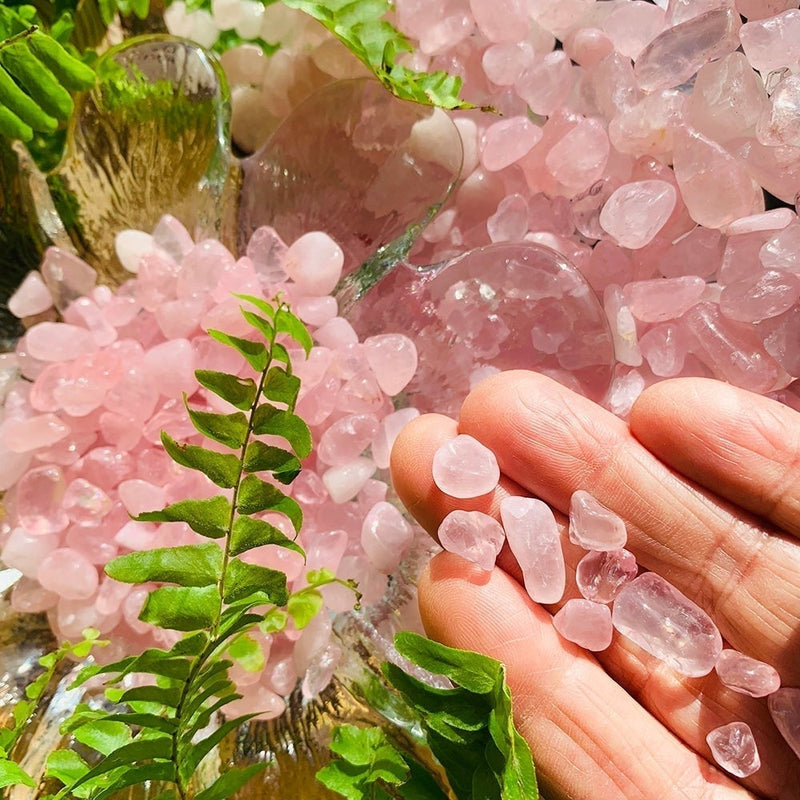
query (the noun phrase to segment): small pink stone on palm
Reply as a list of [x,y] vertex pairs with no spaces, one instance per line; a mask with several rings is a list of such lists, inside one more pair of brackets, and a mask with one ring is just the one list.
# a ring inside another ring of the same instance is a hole
[[446,516],[439,527],[438,532],[439,541],[443,548],[472,562],[484,571],[491,571],[505,540],[505,534],[501,525],[492,517],[478,511],[455,510]]
[[439,489],[450,496],[464,499],[480,496],[493,490],[499,481],[500,472],[495,455],[486,447],[469,435],[461,434],[441,446],[434,455],[432,464],[433,480]]
[[714,729],[707,735],[706,740],[716,762],[725,770],[738,777],[747,777],[757,771],[761,765],[759,753],[750,727],[746,723],[737,721]]
[[578,490],[571,496],[569,518],[569,533],[570,541],[588,550],[608,551],[622,548],[628,540],[624,521],[616,514],[604,506],[586,491]]
[[553,625],[562,637],[592,652],[602,651],[610,645],[613,635],[613,628],[611,620],[611,613],[608,606],[583,599],[571,599],[566,602],[553,618]]

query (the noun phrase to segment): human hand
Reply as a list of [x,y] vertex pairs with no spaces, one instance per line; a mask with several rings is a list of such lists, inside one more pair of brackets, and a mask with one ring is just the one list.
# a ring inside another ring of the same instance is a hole
[[[629,548],[643,567],[661,575],[712,615],[727,645],[776,667],[785,686],[800,686],[800,413],[774,401],[713,380],[686,378],[660,382],[647,389],[635,403],[629,425],[600,407],[543,376],[527,372],[505,372],[482,382],[465,400],[458,422],[439,415],[425,415],[410,423],[397,440],[391,457],[394,486],[408,509],[431,534],[453,508],[478,509],[499,518],[499,502],[508,495],[534,495],[552,506],[561,529],[568,575],[566,599],[578,596],[573,571],[585,552],[568,541],[565,516],[572,492],[583,488],[626,520]],[[491,574],[448,552],[436,555],[419,581],[420,610],[428,636],[447,645],[479,651],[505,663],[517,726],[532,748],[542,791],[549,798],[696,800],[757,797],[795,800],[800,797],[800,763],[769,717],[766,699],[756,699],[724,687],[714,671],[702,678],[683,677],[616,632],[610,648],[594,655],[561,638],[551,624],[556,608],[533,603],[522,586],[520,570],[506,545]],[[433,483],[430,464],[437,448],[458,433],[468,433],[495,452],[503,475],[496,491],[472,500],[459,500],[443,494]],[[741,720],[751,727],[760,753],[762,768],[740,782],[715,766],[704,738],[714,727]]]

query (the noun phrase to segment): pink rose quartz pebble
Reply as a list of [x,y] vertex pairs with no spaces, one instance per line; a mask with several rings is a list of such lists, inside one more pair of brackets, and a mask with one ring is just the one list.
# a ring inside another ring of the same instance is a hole
[[800,274],[800,224],[792,223],[770,238],[761,248],[758,255],[761,262],[766,269],[772,269],[785,270]]
[[634,282],[627,285],[624,289],[632,315],[643,322],[651,323],[662,322],[680,317],[700,299],[706,287],[705,280],[695,276],[685,276],[671,279],[660,279]]
[[735,0],[668,0],[666,12],[666,23],[669,28],[711,11],[722,8],[735,8],[742,13],[740,9],[742,0],[735,2]]
[[534,48],[525,40],[505,43],[493,44],[486,48],[482,57],[482,65],[487,78],[494,83],[500,86],[509,86],[514,84],[526,67],[531,64],[534,56]]
[[535,58],[532,64],[524,71],[515,85],[516,91],[535,114],[550,116],[563,104],[572,89],[574,77],[570,60],[562,50],[555,50],[539,58]]
[[379,422],[377,417],[372,414],[356,414],[344,417],[334,423],[321,435],[317,449],[317,456],[323,462],[330,465],[341,465],[352,461],[362,454],[373,438],[377,431]]
[[98,348],[90,332],[84,328],[64,323],[42,322],[28,330],[25,337],[29,354],[34,358],[49,362],[72,360],[80,356],[94,353]]
[[550,149],[545,159],[545,165],[553,177],[573,193],[577,193],[589,189],[596,181],[602,177],[608,161],[610,150],[609,139],[604,126],[599,119],[585,118],[579,121],[577,125],[570,130]]
[[378,469],[384,469],[389,468],[391,452],[395,442],[401,431],[407,424],[420,415],[418,409],[410,407],[387,414],[379,423],[371,448],[372,457]]
[[49,413],[20,420],[16,420],[11,424],[3,425],[3,440],[6,447],[13,452],[22,453],[51,446],[65,438],[70,432],[71,428],[56,415]]
[[293,305],[293,310],[303,322],[309,325],[317,327],[322,325],[337,316],[338,312],[338,304],[336,298],[332,296],[323,296],[319,297],[307,297],[298,299]]
[[615,600],[612,613],[612,621],[616,629],[646,651],[680,673],[692,677],[700,677],[709,673],[714,667],[722,650],[721,635],[712,620],[703,610],[664,579],[654,573],[644,573],[622,587]]
[[561,600],[565,589],[566,577],[564,560],[559,532],[553,513],[547,504],[534,498],[518,497],[507,497],[501,502],[500,513],[508,544],[522,571],[526,591],[536,603],[555,603]]
[[796,755],[800,758],[800,688],[791,688],[783,687],[768,696],[768,709],[773,720],[780,733]]
[[611,603],[624,585],[634,579],[638,573],[638,567],[634,554],[623,548],[607,551],[591,551],[582,558],[576,567],[576,582],[579,590],[583,597],[596,603]]
[[752,177],[746,165],[718,144],[691,129],[680,129],[675,133],[674,148],[674,166],[675,174],[682,197],[693,220],[701,225],[711,228],[721,228],[737,219],[763,210],[763,193]]
[[627,534],[624,521],[615,513],[601,504],[589,493],[583,490],[578,490],[572,494],[570,501],[569,522],[569,537],[571,542],[587,550],[608,551],[618,550],[624,546],[627,540]]
[[735,691],[755,697],[763,697],[771,694],[779,689],[781,684],[780,674],[771,666],[732,649],[724,649],[720,655],[716,665],[716,672],[722,683]]
[[492,517],[478,511],[454,510],[445,517],[438,529],[438,541],[444,549],[474,563],[483,571],[491,571],[494,567],[496,560],[505,540],[505,534],[501,525]]
[[760,756],[751,729],[746,723],[737,721],[715,728],[705,738],[716,762],[729,773],[738,777],[746,777],[756,772],[761,766]]
[[417,369],[418,359],[417,350],[413,341],[405,335],[399,334],[384,334],[368,337],[364,342],[364,352],[370,367],[382,391],[391,396],[396,395],[404,389],[413,377]]
[[141,262],[145,256],[159,253],[159,249],[156,244],[152,235],[142,231],[134,230],[125,230],[116,235],[114,244],[116,253],[122,266],[131,273],[138,273]]
[[515,193],[504,198],[500,202],[495,213],[487,219],[486,226],[491,242],[518,241],[522,239],[528,230],[529,211],[527,203],[523,196]]
[[53,306],[52,296],[38,271],[31,271],[26,276],[15,292],[8,300],[8,310],[17,317],[22,318],[42,313]]
[[683,368],[689,345],[688,336],[682,327],[672,323],[668,323],[651,328],[643,335],[639,342],[640,350],[654,375],[661,377],[671,377],[679,375]]
[[487,129],[482,154],[482,162],[485,168],[490,171],[499,171],[518,161],[530,151],[542,137],[542,130],[526,117],[519,116],[495,122]]
[[354,498],[362,488],[366,482],[375,472],[375,463],[368,458],[357,458],[347,463],[331,467],[322,476],[322,480],[331,498],[334,503],[342,503]]
[[612,193],[602,210],[599,219],[601,227],[621,246],[632,249],[638,249],[649,243],[663,227],[674,210],[677,199],[675,187],[666,181],[650,180],[624,184]]
[[743,322],[758,322],[765,319],[778,316],[793,307],[800,297],[800,275],[783,270],[767,270],[724,286],[719,301],[720,310],[726,317]]
[[98,525],[104,516],[110,512],[114,503],[104,491],[82,478],[77,478],[68,485],[62,501],[64,509],[71,520],[86,526]]
[[486,494],[496,487],[500,477],[500,470],[494,453],[471,436],[460,434],[438,448],[433,458],[432,467],[433,480],[440,490],[450,496],[460,498],[471,498]]
[[365,516],[361,530],[361,544],[371,564],[382,573],[389,574],[397,567],[413,541],[413,529],[396,507],[388,502],[377,502]]
[[800,146],[800,75],[789,75],[778,86],[771,96],[769,105],[759,119],[756,128],[756,134],[758,139],[762,144],[775,146],[787,145],[792,146]]
[[611,39],[617,52],[624,56],[629,57],[635,61],[644,48],[665,29],[665,13],[663,9],[653,4],[639,0],[631,2],[619,5],[609,15],[603,23],[602,28]]
[[585,599],[569,599],[553,618],[553,625],[562,637],[577,644],[587,650],[597,652],[604,650],[610,645],[613,635],[613,627],[611,621],[611,613],[608,606]]
[[59,548],[50,552],[42,561],[37,572],[37,578],[44,588],[57,594],[64,598],[74,600],[85,600],[93,596],[98,587],[99,581],[97,569],[84,556],[69,548]]
[[344,255],[340,246],[324,232],[314,231],[300,236],[286,251],[283,267],[286,273],[300,288],[303,292],[318,296],[330,294],[340,279],[344,262]]
[[742,26],[740,33],[741,44],[747,59],[753,68],[765,74],[773,70],[779,70],[786,67],[795,72],[800,66],[800,10],[793,8],[765,19],[751,20]]
[[614,51],[614,44],[604,31],[597,28],[575,28],[566,35],[563,44],[563,48],[571,60],[585,68],[591,68]]
[[724,233],[729,236],[762,231],[780,231],[798,219],[795,212],[787,208],[778,208],[741,218],[733,222],[724,228]]
[[61,502],[67,487],[62,472],[58,467],[47,465],[29,470],[18,482],[16,488],[16,499],[20,524],[31,534],[47,534],[60,532],[67,527],[68,519]]
[[469,5],[473,16],[481,33],[492,42],[516,42],[522,39],[527,35],[530,23],[526,0],[470,0]]
[[326,348],[333,350],[342,349],[348,345],[354,345],[358,343],[358,336],[349,322],[343,318],[338,316],[331,319],[318,328],[313,335],[316,342]]
[[703,64],[735,50],[739,45],[738,35],[741,24],[738,13],[731,9],[716,9],[666,30],[654,39],[637,58],[634,71],[641,88],[647,92],[678,86],[693,76]]
[[636,322],[620,287],[616,285],[608,285],[603,294],[604,307],[609,323],[614,343],[615,354],[618,361],[629,366],[639,366],[642,362],[642,357],[638,343]]
[[72,301],[78,297],[90,295],[96,284],[97,274],[95,270],[83,261],[71,253],[56,247],[49,247],[45,252],[44,257],[40,270],[43,279],[51,293],[55,307],[60,311],[65,310]]
[[55,534],[34,534],[21,527],[14,527],[9,534],[2,548],[2,561],[6,566],[16,568],[29,578],[35,578],[40,564],[45,556],[57,548],[60,542],[59,536]]

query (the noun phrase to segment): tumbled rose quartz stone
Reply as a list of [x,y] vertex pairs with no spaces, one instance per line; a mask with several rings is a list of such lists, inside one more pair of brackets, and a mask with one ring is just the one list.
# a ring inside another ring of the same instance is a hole
[[537,499],[513,496],[502,499],[500,507],[501,518],[509,546],[522,571],[525,588],[531,598],[538,603],[556,603],[563,597],[566,579],[565,565],[559,531],[552,511],[547,504]]
[[722,649],[722,638],[715,624],[703,610],[664,579],[654,573],[646,573],[623,586],[613,605],[612,622],[617,630],[652,655],[661,660],[680,673],[692,677],[700,677],[707,674],[714,668]]
[[52,307],[53,301],[50,292],[38,271],[31,271],[25,277],[19,287],[8,300],[8,310],[17,317],[21,318],[41,313]]
[[520,116],[498,121],[492,124],[486,131],[482,159],[484,167],[490,171],[497,171],[509,166],[527,154],[542,137],[542,130],[525,117]]
[[624,521],[615,513],[601,504],[589,493],[580,489],[571,495],[569,517],[569,537],[571,542],[587,550],[604,551],[616,550],[623,547],[628,539]]
[[344,255],[339,245],[325,233],[318,231],[313,231],[298,238],[287,250],[283,266],[288,276],[298,284],[301,290],[311,295],[327,295],[332,291],[340,279],[344,262]]
[[380,501],[372,507],[364,519],[361,530],[361,544],[372,565],[382,573],[389,574],[398,566],[413,540],[413,529],[397,508],[388,502]]
[[750,657],[733,649],[724,649],[720,655],[716,665],[716,671],[722,683],[735,691],[755,697],[763,697],[771,694],[780,688],[781,679],[777,671],[770,665]]
[[773,70],[778,70],[787,67],[795,72],[800,64],[800,10],[793,8],[767,18],[751,21],[742,26],[740,33],[741,44],[745,54],[752,67],[765,74]]
[[76,551],[69,548],[59,548],[49,553],[42,561],[37,573],[37,578],[44,588],[57,594],[64,598],[75,600],[88,599],[94,594],[98,587],[99,581],[97,569],[82,555]]
[[771,716],[780,733],[796,755],[800,758],[800,688],[780,688],[768,697],[768,708]]
[[738,777],[746,777],[756,772],[761,766],[760,756],[751,729],[746,723],[737,721],[714,729],[705,738],[716,762],[729,773]]
[[438,529],[438,539],[444,549],[474,563],[483,571],[492,571],[506,536],[501,525],[492,517],[478,511],[466,511],[458,509],[451,512],[445,517]]
[[625,184],[611,194],[600,213],[600,225],[620,246],[632,249],[642,248],[652,240],[670,217],[677,201],[677,194],[673,185],[665,181],[650,180]]
[[444,444],[434,454],[432,466],[433,479],[438,488],[447,495],[461,499],[477,497],[493,490],[499,481],[500,470],[494,453],[471,436],[460,434]]
[[391,452],[395,442],[401,431],[409,422],[421,415],[417,408],[410,407],[390,413],[380,422],[371,446],[372,458],[379,469],[389,468]]
[[596,603],[609,603],[613,601],[623,586],[638,575],[638,566],[634,555],[625,548],[608,551],[591,551],[581,559],[576,568],[576,583],[583,597]]
[[402,391],[413,377],[417,369],[418,359],[416,346],[410,338],[402,334],[384,334],[368,337],[364,342],[364,352],[370,367],[381,389],[389,396],[393,396]]
[[613,635],[613,627],[611,621],[611,613],[608,606],[585,599],[571,599],[566,602],[553,618],[553,625],[562,637],[592,652],[598,652],[605,649],[610,645]]

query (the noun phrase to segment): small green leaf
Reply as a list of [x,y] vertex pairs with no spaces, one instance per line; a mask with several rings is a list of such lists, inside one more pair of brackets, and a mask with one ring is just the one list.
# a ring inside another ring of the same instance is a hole
[[276,315],[276,329],[278,332],[285,333],[302,347],[306,355],[308,355],[313,346],[313,340],[306,326],[293,314],[284,307],[280,309]]
[[258,373],[263,372],[267,365],[269,356],[268,352],[265,346],[262,342],[256,342],[230,335],[218,330],[210,329],[206,332],[214,339],[233,348],[243,356],[254,370]]
[[131,688],[122,692],[119,696],[116,702],[129,704],[139,701],[156,703],[163,706],[175,709],[180,702],[182,693],[180,687],[162,687],[151,685],[145,685]]
[[69,786],[86,774],[91,767],[73,750],[55,750],[47,756],[45,776],[56,779]]
[[263,312],[268,318],[273,319],[275,315],[275,308],[267,301],[261,298],[247,294],[240,294],[234,293],[234,296],[251,304]]
[[491,692],[502,678],[502,668],[499,662],[480,654],[447,647],[412,632],[405,631],[395,635],[395,646],[400,654],[427,670],[434,673],[444,675],[468,691],[483,694]]
[[245,309],[241,308],[241,312],[245,320],[254,328],[270,343],[274,337],[274,330],[270,321],[259,315]]
[[[232,449],[240,449],[245,443],[248,433],[248,422],[246,416],[241,412],[225,415],[213,412],[198,411],[186,405],[187,410],[191,421],[195,428],[206,437],[225,445]],[[186,403],[186,395],[183,399]]]
[[225,602],[230,603],[243,599],[257,592],[262,592],[269,598],[269,602],[279,606],[285,605],[288,599],[286,575],[279,571],[255,565],[247,564],[235,558],[229,562],[225,578],[225,589],[224,598]]
[[301,464],[294,454],[281,448],[265,444],[257,439],[248,443],[244,458],[243,467],[246,472],[251,472],[269,471],[276,480],[288,486],[301,471]]
[[271,368],[266,375],[262,390],[263,397],[273,401],[286,404],[289,411],[293,411],[296,403],[301,383],[299,378],[289,373],[283,368],[277,366]]
[[242,768],[234,768],[229,770],[215,780],[212,785],[195,796],[195,800],[224,800],[234,795],[237,791],[248,783],[253,777],[266,769],[270,765],[266,763],[255,763]]
[[187,782],[193,774],[204,757],[223,739],[242,724],[258,714],[254,713],[226,721],[221,725],[206,738],[198,742],[191,748],[178,766],[178,771],[183,781]]
[[81,726],[74,730],[73,734],[76,740],[104,755],[108,754],[131,741],[131,732],[129,727],[122,722],[105,719],[99,719]]
[[251,408],[255,400],[257,386],[251,378],[242,378],[222,372],[207,370],[195,370],[195,376],[200,384],[231,404],[235,407],[245,411]]
[[268,510],[279,512],[288,517],[298,533],[302,525],[302,509],[296,501],[282,493],[278,488],[266,483],[253,475],[248,475],[241,482],[237,500],[237,510],[240,514],[249,515]]
[[231,504],[225,497],[216,496],[211,498],[199,500],[185,500],[172,504],[161,510],[157,511],[145,512],[133,518],[137,521],[162,523],[166,522],[181,521],[187,523],[192,530],[208,538],[217,539],[225,537],[228,533],[228,526],[231,515]]
[[286,627],[289,618],[287,612],[282,609],[274,608],[267,612],[264,616],[259,626],[263,633],[269,634],[283,631]]
[[194,631],[210,628],[215,624],[219,611],[219,598],[218,587],[216,585],[203,587],[163,587],[149,593],[138,619],[169,630]]
[[240,473],[240,461],[235,455],[218,453],[198,446],[178,443],[169,436],[166,432],[162,431],[161,440],[166,451],[175,462],[188,468],[202,472],[214,483],[222,488],[233,488],[237,483]]
[[293,550],[305,558],[305,552],[301,546],[289,538],[277,528],[264,521],[245,516],[239,516],[234,523],[229,544],[229,552],[231,556],[236,556],[257,547],[273,544]]
[[290,596],[287,603],[287,611],[292,618],[297,629],[303,629],[314,618],[323,606],[323,598],[320,592],[315,589],[306,588]]
[[0,760],[0,788],[16,785],[24,785],[30,787],[35,787],[36,783],[19,765],[8,759],[4,758]]
[[106,573],[115,580],[125,583],[165,582],[178,584],[182,586],[208,586],[216,583],[221,579],[223,564],[223,553],[221,548],[213,543],[197,545],[184,545],[174,547],[132,552],[111,560],[105,567]]
[[311,570],[307,573],[306,578],[308,585],[316,587],[331,583],[337,580],[336,574],[328,568],[321,568],[319,569]]
[[[120,790],[132,786],[154,782],[163,782],[174,781],[176,776],[175,764],[168,761],[160,761],[140,766],[127,766],[106,786],[102,790],[91,792],[91,800],[105,800],[119,795]],[[158,796],[162,798],[175,798],[175,792],[165,792]]]
[[258,642],[250,636],[243,634],[236,638],[228,647],[228,655],[246,671],[255,673],[263,670],[265,663],[264,653]]
[[265,402],[257,408],[253,416],[253,432],[258,435],[274,435],[281,436],[289,442],[299,458],[305,458],[310,454],[312,447],[312,440],[308,426],[302,418],[288,411],[279,409]]

